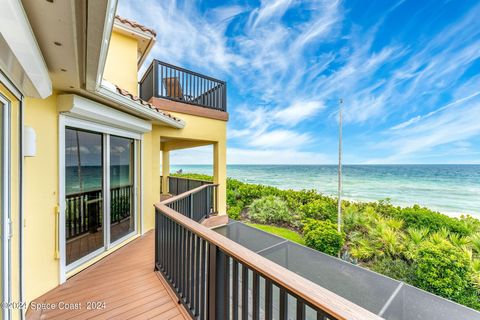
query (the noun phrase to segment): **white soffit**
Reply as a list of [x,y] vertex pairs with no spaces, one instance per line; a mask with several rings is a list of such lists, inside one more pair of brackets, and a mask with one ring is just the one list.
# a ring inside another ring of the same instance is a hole
[[88,19],[88,23],[86,27],[87,40],[86,41],[86,73],[86,77],[85,81],[87,90],[93,92],[97,91],[101,84],[103,78],[103,74],[112,31],[117,4],[117,0],[89,0],[87,13]]
[[41,52],[39,48],[20,0],[0,0],[0,66],[11,80],[28,96],[39,98],[46,98],[52,93],[52,84]]
[[35,0],[22,0],[27,15],[40,48],[42,51],[54,88],[61,90],[70,90],[74,88],[80,88],[83,76],[83,39],[85,38],[83,29],[84,21],[84,1],[66,0],[57,1]]
[[98,123],[137,133],[145,133],[152,130],[152,124],[148,121],[144,120],[106,106],[88,99],[72,94],[65,95],[59,95],[58,98],[57,111],[61,112],[73,117]]

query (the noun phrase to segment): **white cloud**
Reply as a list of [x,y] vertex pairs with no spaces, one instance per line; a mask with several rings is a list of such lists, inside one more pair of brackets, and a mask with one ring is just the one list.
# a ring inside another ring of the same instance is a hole
[[272,112],[273,119],[283,124],[293,126],[303,121],[316,115],[320,111],[326,108],[322,101],[317,101],[314,100],[310,101],[298,101],[294,102],[289,106],[285,108],[278,108]]
[[[463,98],[461,98],[450,104],[439,108],[435,111],[423,116],[418,116],[394,127],[386,132],[387,136],[385,140],[377,146],[380,148],[391,150],[390,155],[384,158],[369,160],[373,163],[378,162],[387,162],[391,163],[407,161],[413,157],[420,157],[425,156],[433,152],[436,148],[449,145],[452,146],[451,152],[460,148],[462,152],[466,151],[470,145],[468,139],[480,135],[480,121],[478,121],[478,115],[480,115],[480,98],[475,99],[478,95],[473,94]],[[455,155],[451,154],[450,157]]]
[[289,148],[293,148],[304,145],[309,142],[311,138],[309,134],[301,134],[294,131],[278,129],[279,130],[274,130],[257,135],[253,137],[247,142],[252,146],[262,148],[280,147]]
[[250,16],[251,26],[253,28],[260,24],[268,22],[269,20],[273,18],[277,20],[281,18],[294,2],[293,0],[262,0],[260,8],[253,10]]
[[[336,160],[328,155],[319,153],[299,151],[291,148],[272,148],[262,149],[250,148],[246,149],[242,148],[227,148],[227,164],[290,164],[327,164],[332,163]],[[193,165],[198,164],[209,165],[213,165],[213,151],[210,145],[205,147],[201,147],[189,149],[173,151],[171,153],[171,165]]]
[[[374,131],[371,144],[382,147],[388,161],[406,161],[441,145],[463,141],[479,135],[473,120],[459,118],[449,109],[458,109],[465,113],[479,110],[472,102],[477,96],[480,76],[474,76],[466,84],[463,78],[473,63],[480,58],[480,31],[478,20],[480,5],[471,8],[463,17],[439,30],[434,37],[418,37],[418,44],[402,43],[402,33],[386,42],[378,36],[388,15],[402,4],[403,0],[391,5],[373,26],[353,25],[351,20],[346,20],[343,1],[319,0],[262,0],[258,6],[222,5],[201,13],[197,2],[145,0],[140,3],[120,1],[120,14],[136,19],[158,31],[157,42],[152,54],[155,58],[194,69],[218,77],[226,76],[239,97],[245,97],[244,105],[228,106],[233,111],[228,136],[233,145],[250,146],[259,158],[269,150],[292,149],[291,153],[314,157],[314,153],[302,153],[312,141],[314,134],[298,129],[304,122],[314,119],[323,127],[336,114],[338,97],[345,100],[345,125]],[[443,109],[435,106],[448,99],[453,101]],[[330,118],[323,122],[317,115],[328,112]],[[395,125],[390,124],[393,117],[405,120]],[[380,136],[377,131],[387,126],[391,127]],[[297,16],[295,24],[285,17]],[[377,144],[379,137],[385,137],[385,142]],[[444,97],[455,89],[456,93],[449,97]],[[292,144],[295,140],[303,143]],[[234,35],[226,35],[233,30]]]
[[396,125],[389,129],[394,130],[399,130],[404,128],[410,126],[410,125],[415,123],[422,119],[422,117],[420,116],[416,116],[408,120],[403,122]]
[[189,149],[175,150],[170,152],[170,165],[192,164],[209,165],[213,164],[213,146],[204,146],[202,147],[191,148]]
[[[77,154],[78,148],[77,146],[74,146],[70,147],[65,147],[67,154]],[[80,153],[83,154],[89,154],[91,153],[89,149],[88,148],[84,146],[80,146]]]
[[231,164],[324,164],[331,163],[335,160],[329,156],[319,153],[299,151],[294,149],[267,149],[263,150],[253,149],[233,148],[229,148],[227,154],[228,163]]

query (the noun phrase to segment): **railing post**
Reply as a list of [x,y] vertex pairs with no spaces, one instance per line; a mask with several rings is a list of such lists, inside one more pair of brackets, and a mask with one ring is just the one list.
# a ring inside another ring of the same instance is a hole
[[210,214],[211,203],[210,198],[211,193],[210,191],[210,187],[207,187],[206,189],[205,196],[206,194],[205,204],[206,202],[205,214],[205,218],[208,218]]
[[208,266],[207,270],[208,278],[208,285],[207,289],[208,295],[208,301],[207,305],[208,317],[209,320],[216,320],[216,286],[217,288],[216,281],[217,277],[216,272],[221,270],[217,270],[216,266],[217,264],[216,260],[217,256],[217,247],[210,243],[208,249]]
[[152,70],[153,74],[153,80],[152,78],[153,88],[153,97],[157,97],[159,96],[158,91],[159,87],[158,83],[158,75],[159,77],[158,70],[158,62],[157,60],[153,60]]
[[155,256],[154,267],[154,271],[159,271],[157,266],[159,262],[158,260],[158,256],[159,236],[158,234],[160,230],[159,227],[158,209],[155,208],[155,228],[154,232],[155,238]]
[[189,195],[190,208],[189,213],[190,219],[193,219],[194,208],[193,193]]

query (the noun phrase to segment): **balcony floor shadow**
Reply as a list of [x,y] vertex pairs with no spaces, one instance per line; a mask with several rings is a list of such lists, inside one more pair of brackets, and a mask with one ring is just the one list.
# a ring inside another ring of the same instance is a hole
[[[173,292],[160,274],[154,271],[154,233],[150,231],[121,248],[69,279],[63,284],[46,293],[32,302],[27,313],[27,319],[132,319],[190,319],[185,309],[179,304]],[[56,307],[55,309],[41,310],[33,310],[32,303],[41,303]],[[77,310],[65,310],[58,307],[70,303],[72,307],[79,306]],[[88,302],[97,302],[98,310],[88,310]]]

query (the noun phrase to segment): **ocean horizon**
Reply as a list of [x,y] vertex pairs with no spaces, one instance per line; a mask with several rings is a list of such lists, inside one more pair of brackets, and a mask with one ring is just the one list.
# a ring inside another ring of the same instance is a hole
[[[343,196],[346,200],[357,201],[376,201],[390,199],[392,204],[402,206],[410,206],[416,204],[432,209],[451,216],[458,216],[462,214],[469,214],[480,219],[480,164],[371,164],[367,165],[357,164],[343,165]],[[239,164],[235,165],[227,165],[227,176],[248,183],[263,184],[285,189],[314,189],[323,194],[331,196],[337,196],[338,181],[337,170],[337,165],[266,165]],[[171,166],[171,173],[181,170],[185,173],[198,173],[212,175],[213,171],[212,165],[185,165],[177,164]]]

